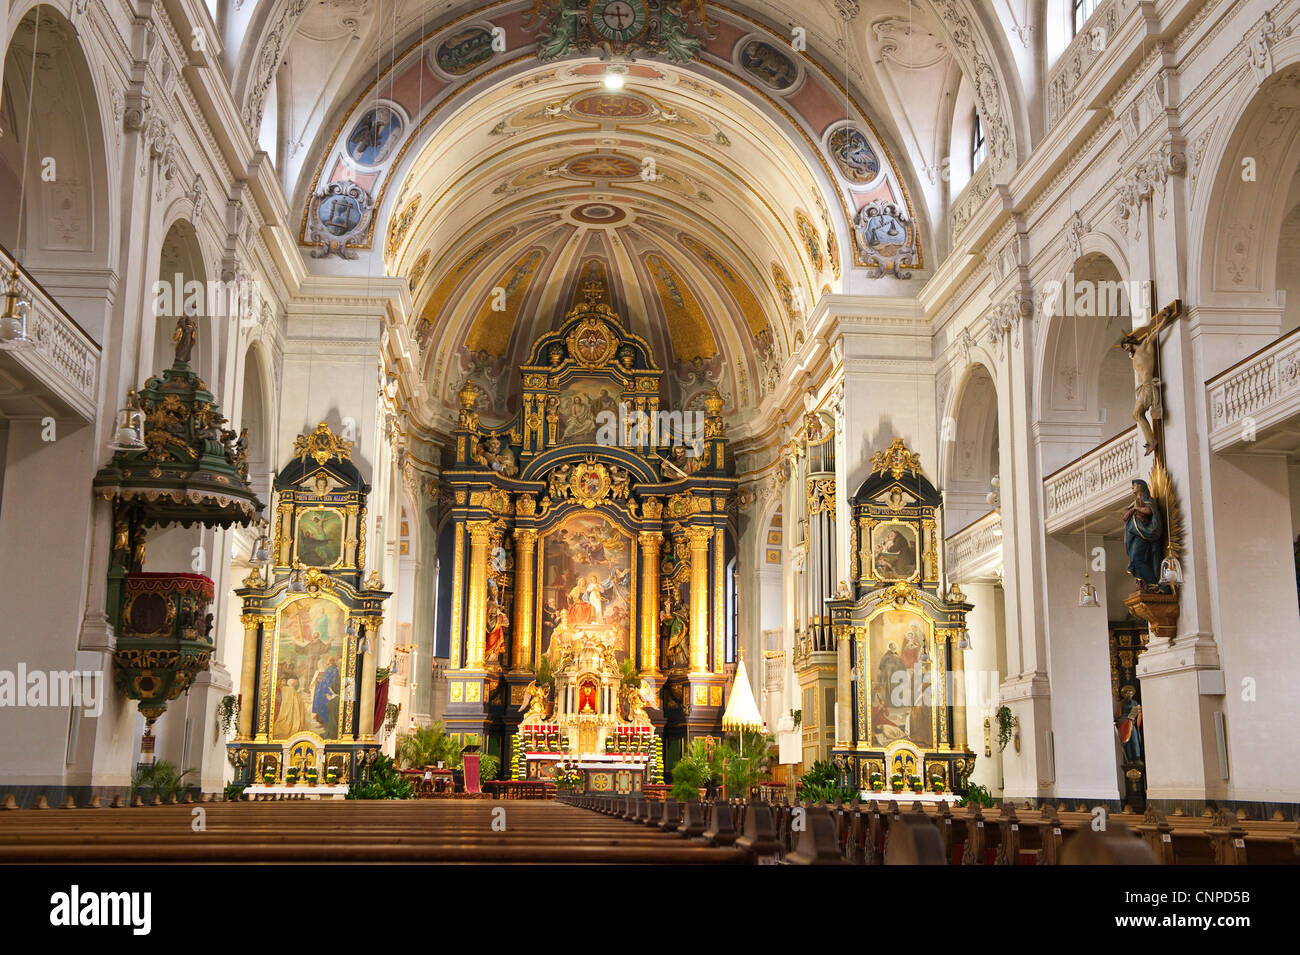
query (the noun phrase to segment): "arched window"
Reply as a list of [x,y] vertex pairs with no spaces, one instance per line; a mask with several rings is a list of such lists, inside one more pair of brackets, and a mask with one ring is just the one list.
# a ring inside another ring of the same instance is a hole
[[985,159],[987,154],[987,148],[981,120],[978,111],[975,110],[973,118],[971,144],[971,168],[972,176]]
[[1074,34],[1078,36],[1086,22],[1099,5],[1100,0],[1072,0],[1073,6],[1072,22]]

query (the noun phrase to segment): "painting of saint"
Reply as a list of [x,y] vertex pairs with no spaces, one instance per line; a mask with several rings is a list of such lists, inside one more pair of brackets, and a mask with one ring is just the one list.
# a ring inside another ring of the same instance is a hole
[[297,523],[298,535],[296,556],[305,567],[331,567],[336,565],[342,557],[343,539],[343,525],[342,516],[338,511],[330,509],[313,509],[300,512]]
[[622,659],[629,651],[632,573],[632,551],[625,536],[606,518],[599,514],[582,514],[571,518],[545,538],[543,550],[543,577],[540,652],[547,653],[552,642],[566,642],[575,634],[582,631],[609,639]]
[[393,109],[381,105],[371,109],[361,116],[349,135],[347,142],[348,156],[359,165],[375,166],[384,162],[392,152],[401,137],[404,126],[402,119]]
[[498,660],[506,653],[506,631],[509,626],[509,618],[500,598],[500,591],[495,581],[489,581],[486,614],[485,659]]
[[310,731],[326,739],[338,739],[343,687],[342,673],[347,651],[344,612],[337,604],[320,597],[305,597],[284,605],[279,618],[276,641],[276,672],[273,692],[272,739],[286,739],[299,732]]
[[877,579],[888,581],[913,579],[918,570],[918,552],[915,528],[905,523],[887,523],[878,525],[872,531],[872,568]]
[[752,40],[744,46],[740,54],[740,63],[745,70],[764,84],[779,91],[789,89],[798,78],[798,71],[793,61],[783,53],[771,45],[760,40]]
[[931,662],[921,660],[929,629],[922,617],[909,610],[888,610],[873,618],[868,629],[868,649],[871,666],[870,737],[874,745],[885,746],[898,739],[906,739],[920,746],[934,746],[934,712]]

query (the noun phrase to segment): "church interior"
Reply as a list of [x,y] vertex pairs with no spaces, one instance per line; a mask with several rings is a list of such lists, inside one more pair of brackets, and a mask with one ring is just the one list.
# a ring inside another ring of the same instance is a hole
[[[1300,63],[1300,0],[6,0],[0,104],[0,620],[0,861],[379,861],[1244,865],[1300,863]],[[370,806],[392,846],[361,835],[358,799]]]

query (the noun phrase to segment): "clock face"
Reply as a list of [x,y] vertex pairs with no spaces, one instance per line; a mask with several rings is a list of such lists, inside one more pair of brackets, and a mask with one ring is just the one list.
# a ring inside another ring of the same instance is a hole
[[624,42],[638,36],[647,26],[647,12],[644,0],[593,0],[590,10],[589,21],[594,31],[607,40]]

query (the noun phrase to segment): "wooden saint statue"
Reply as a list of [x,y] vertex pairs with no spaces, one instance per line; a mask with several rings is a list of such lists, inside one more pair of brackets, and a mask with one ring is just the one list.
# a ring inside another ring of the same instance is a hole
[[179,317],[172,339],[175,346],[175,362],[180,363],[189,363],[197,336],[197,323],[190,309],[186,309],[186,313]]
[[1131,357],[1137,381],[1133,417],[1141,429],[1145,440],[1144,451],[1149,455],[1158,449],[1158,442],[1154,430],[1155,425],[1163,419],[1162,384],[1156,373],[1160,333],[1181,315],[1181,302],[1177,300],[1161,310],[1145,325],[1121,337],[1120,345]]

